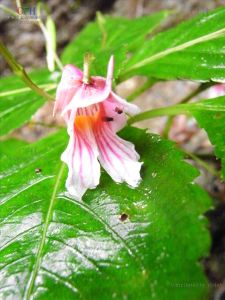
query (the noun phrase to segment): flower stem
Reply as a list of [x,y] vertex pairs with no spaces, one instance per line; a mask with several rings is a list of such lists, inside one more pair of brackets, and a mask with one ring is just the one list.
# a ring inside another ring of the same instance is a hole
[[22,7],[22,5],[21,0],[16,0],[16,3],[17,7]]
[[13,56],[9,51],[4,45],[4,44],[0,42],[0,52],[14,73],[23,80],[28,87],[33,90],[38,94],[48,100],[54,101],[54,98],[49,94],[42,89],[37,86],[30,78],[23,67],[17,62]]
[[179,103],[182,104],[189,102],[189,100],[190,100],[197,95],[207,89],[215,84],[216,83],[209,82],[205,82],[207,83],[203,83],[193,91],[182,99]]
[[220,172],[216,170],[207,163],[194,154],[183,149],[182,149],[188,157],[195,161],[196,161],[197,164],[201,166],[214,176],[219,177],[220,177]]
[[93,55],[89,52],[84,55],[83,73],[83,83],[88,84],[90,83],[91,79],[90,71],[91,63],[93,59]]
[[[54,70],[54,65],[52,69],[50,66],[50,63],[48,57],[48,55],[53,56],[53,59],[61,71],[63,70],[63,65],[58,56],[56,50],[56,27],[54,22],[50,14],[48,6],[44,3],[40,1],[37,5],[37,16],[38,18],[36,23],[39,27],[44,35],[46,47],[47,57],[47,62],[49,70],[52,71]],[[44,24],[41,18],[41,9],[45,9],[44,10],[47,15],[47,19],[46,24]]]
[[[182,99],[181,100],[179,103],[179,104],[183,104],[189,102],[189,100],[190,100],[197,95],[207,89],[213,85],[214,85],[214,83],[208,82],[207,83],[203,83],[197,87],[197,88]],[[170,129],[173,123],[174,117],[175,116],[170,116],[165,124],[165,126],[162,135],[163,136],[167,138],[170,131]]]
[[137,89],[127,97],[127,101],[131,102],[147,90],[157,82],[157,80],[152,78],[149,78],[142,86]]
[[[191,94],[192,96],[185,97],[181,102],[181,103],[171,106],[154,109],[143,112],[132,117],[128,120],[128,124],[132,124],[137,122],[156,117],[163,116],[174,116],[178,114],[189,114],[191,109],[192,111],[194,108],[194,104],[184,103],[187,102],[193,95],[195,93],[197,96],[197,92],[196,91]],[[208,83],[204,85],[204,89],[201,86],[201,91],[205,89],[212,85],[212,83]],[[197,109],[197,105],[195,105],[195,109]]]
[[56,52],[54,54],[54,58],[57,65],[60,70],[63,71],[63,65],[59,57]]
[[[14,89],[16,90],[11,90],[3,92],[0,92],[0,98],[3,97],[9,96],[12,95],[30,91],[30,88],[28,87],[23,87],[25,88]],[[57,84],[55,83],[46,83],[48,84],[43,84],[39,85],[39,88],[43,88],[46,90],[44,91],[54,90],[57,86]]]
[[14,17],[18,17],[19,16],[17,12],[14,11],[6,6],[2,4],[0,4],[0,9],[1,9],[5,12],[13,16]]
[[165,115],[169,116],[173,116],[179,114],[187,114],[189,113],[188,106],[186,105],[175,105],[173,106],[165,107],[149,110],[132,117],[128,120],[128,124],[130,125],[137,122],[152,118],[161,116],[165,116]]

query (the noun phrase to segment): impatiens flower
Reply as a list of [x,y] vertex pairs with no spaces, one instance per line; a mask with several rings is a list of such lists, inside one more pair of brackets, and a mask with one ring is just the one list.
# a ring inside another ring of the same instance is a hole
[[57,90],[54,112],[60,111],[65,119],[69,136],[70,136],[69,143],[61,158],[68,166],[69,171],[66,183],[66,187],[70,195],[80,200],[86,190],[95,188],[99,184],[100,176],[100,164],[112,178],[116,183],[127,182],[131,187],[136,187],[140,181],[140,171],[142,163],[138,162],[139,156],[135,150],[133,144],[120,138],[115,133],[125,126],[127,118],[126,114],[133,115],[140,111],[137,106],[127,102],[112,91],[112,81],[114,64],[112,56],[109,62],[107,74],[107,78],[93,76],[87,81],[82,71],[72,65],[65,66],[63,72],[62,77]]

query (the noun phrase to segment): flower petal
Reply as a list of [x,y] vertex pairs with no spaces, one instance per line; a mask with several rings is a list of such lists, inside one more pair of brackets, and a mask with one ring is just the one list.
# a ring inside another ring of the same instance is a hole
[[86,85],[87,84],[82,84],[78,90],[74,95],[72,99],[69,104],[64,108],[63,114],[68,111],[73,109],[74,107],[78,108],[82,108],[95,104],[99,103],[107,99],[111,91],[110,89],[111,88],[106,85],[105,79],[104,79],[100,77],[93,77],[92,82],[92,84]]
[[124,99],[120,97],[113,92],[111,90],[111,97],[112,101],[114,101],[118,104],[122,105],[124,107],[124,111],[128,114],[130,115],[134,115],[140,112],[140,108],[134,104],[132,104],[128,102]]
[[135,150],[133,144],[120,138],[113,132],[107,124],[97,127],[95,133],[96,142],[98,146],[99,150],[99,160],[101,164],[106,171],[112,178],[115,181],[119,183],[126,181],[130,186],[134,187],[138,186],[141,179],[140,175],[140,171],[142,163],[137,161],[140,159],[138,154]]
[[81,81],[82,79],[82,71],[72,65],[66,65],[63,70],[62,77],[57,89],[56,96],[56,100],[54,108],[53,115],[58,111],[62,112],[72,99],[82,83]]
[[111,91],[112,87],[113,72],[114,66],[114,58],[112,55],[109,61],[107,73],[107,77],[105,80],[103,77],[97,76],[93,76],[90,84],[83,84],[80,86],[78,91],[74,95],[70,102],[65,108],[64,106],[64,110],[63,114],[68,111],[73,109],[74,107],[79,108],[81,108],[89,106],[94,104],[99,103],[107,99]]
[[127,117],[125,113],[124,112],[124,107],[120,104],[114,101],[109,98],[102,103],[103,107],[103,112],[107,118],[108,116],[114,120],[108,124],[111,128],[113,132],[116,132],[123,128],[126,124],[127,120]]
[[79,128],[75,128],[73,133],[70,136],[70,140],[67,148],[62,155],[61,158],[68,166],[69,170],[68,176],[66,182],[66,187],[70,195],[77,199],[81,199],[86,190],[95,188],[99,184],[100,174],[100,167],[99,163],[97,159],[98,155],[98,150],[96,146],[95,139],[90,128],[80,132]]

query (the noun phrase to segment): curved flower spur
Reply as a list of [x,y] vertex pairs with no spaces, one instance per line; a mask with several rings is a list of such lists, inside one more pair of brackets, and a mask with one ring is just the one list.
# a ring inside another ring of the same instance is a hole
[[68,145],[60,158],[68,165],[69,171],[66,183],[66,187],[70,195],[78,199],[81,199],[86,190],[95,188],[99,184],[100,174],[100,162],[102,166],[115,182],[120,183],[126,181],[131,187],[136,187],[141,180],[140,171],[142,163],[138,162],[139,156],[135,150],[133,144],[120,138],[116,133],[125,126],[127,119],[126,114],[133,115],[139,112],[139,108],[116,95],[112,90],[112,83],[114,64],[114,59],[112,55],[108,65],[107,78],[97,76],[89,77],[89,61],[84,61],[84,72],[72,65],[68,65],[64,67],[61,80],[57,89],[54,113],[60,110],[67,125],[68,133],[70,137]]

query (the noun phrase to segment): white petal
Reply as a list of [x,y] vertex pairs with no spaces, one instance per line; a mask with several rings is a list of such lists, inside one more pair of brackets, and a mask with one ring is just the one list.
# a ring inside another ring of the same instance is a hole
[[56,97],[56,99],[54,107],[53,116],[58,111],[62,112],[65,108],[70,102],[81,85],[82,73],[79,69],[71,65],[66,65],[63,70],[62,77],[60,82],[57,88]]
[[74,130],[73,134],[70,135],[70,140],[67,148],[62,155],[61,158],[68,166],[69,170],[68,176],[66,182],[66,187],[70,195],[80,200],[88,188],[92,189],[96,187],[99,183],[100,175],[100,167],[99,163],[97,159],[98,155],[98,150],[96,146],[95,140],[91,130],[83,132]]
[[142,163],[138,162],[139,158],[138,154],[135,150],[133,144],[122,139],[114,134],[107,124],[103,127],[99,127],[97,131],[95,132],[96,140],[99,150],[99,160],[101,164],[106,171],[112,178],[115,181],[119,183],[126,181],[130,186],[134,187],[138,186],[141,179],[140,175],[140,171]]
[[104,82],[104,88],[98,89],[96,87],[96,89],[89,85],[85,85],[83,84],[75,94],[68,106],[64,109],[63,114],[68,111],[73,109],[74,107],[78,108],[82,108],[90,106],[101,102],[105,100],[109,95],[111,90],[110,89],[106,84],[105,86],[105,79]]

